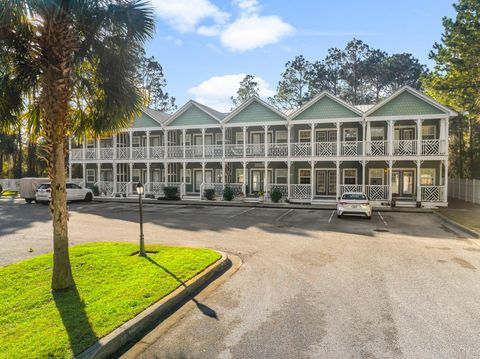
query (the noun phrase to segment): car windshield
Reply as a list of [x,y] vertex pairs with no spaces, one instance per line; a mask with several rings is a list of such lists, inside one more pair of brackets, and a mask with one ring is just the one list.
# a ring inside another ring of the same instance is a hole
[[37,188],[42,189],[50,189],[51,185],[50,187],[50,184],[42,184]]
[[342,199],[347,200],[367,200],[367,198],[364,194],[358,193],[350,193],[348,194],[344,194],[342,198]]

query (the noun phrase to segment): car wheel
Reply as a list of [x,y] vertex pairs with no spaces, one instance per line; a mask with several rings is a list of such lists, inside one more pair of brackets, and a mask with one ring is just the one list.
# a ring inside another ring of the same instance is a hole
[[50,203],[47,201],[40,201],[42,202],[38,202],[44,205],[48,205]]
[[370,215],[371,216],[367,215],[366,216],[367,219],[371,220],[372,216]]
[[25,198],[25,202],[28,203],[32,203],[33,199],[31,198]]
[[87,193],[84,200],[87,202],[88,202],[92,201],[93,197],[91,193]]
[[337,214],[337,218],[342,218],[342,215],[341,214]]

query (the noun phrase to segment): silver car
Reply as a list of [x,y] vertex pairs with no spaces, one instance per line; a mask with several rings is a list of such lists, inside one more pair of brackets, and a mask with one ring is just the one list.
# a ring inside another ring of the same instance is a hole
[[339,198],[339,202],[337,204],[337,217],[340,218],[345,214],[350,215],[364,215],[367,219],[371,219],[372,211],[372,207],[369,201],[367,196],[363,193],[359,192],[346,192]]

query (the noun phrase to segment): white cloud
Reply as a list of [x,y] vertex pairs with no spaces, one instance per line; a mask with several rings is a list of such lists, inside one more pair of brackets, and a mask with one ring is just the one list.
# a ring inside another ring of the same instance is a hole
[[234,0],[233,2],[242,12],[245,16],[247,14],[258,13],[261,7],[258,1],[256,0]]
[[230,14],[220,10],[217,6],[207,0],[152,0],[152,4],[156,10],[159,17],[166,21],[171,26],[181,33],[190,32],[194,31],[199,23],[205,20],[211,20],[216,24],[222,24],[229,20]]
[[[217,110],[226,112],[230,110],[232,106],[230,98],[231,96],[235,96],[241,82],[247,74],[242,73],[240,74],[229,74],[221,76],[214,76],[189,89],[189,93],[195,96],[195,100],[201,103],[211,107]],[[259,82],[259,95],[265,98],[274,94],[274,92],[266,81],[259,77],[255,77],[255,81]]]
[[241,17],[227,26],[220,36],[221,43],[230,50],[241,52],[250,50],[278,42],[285,36],[293,34],[295,30],[292,25],[285,22],[279,17],[274,15],[268,16],[261,16],[253,13],[253,15]]

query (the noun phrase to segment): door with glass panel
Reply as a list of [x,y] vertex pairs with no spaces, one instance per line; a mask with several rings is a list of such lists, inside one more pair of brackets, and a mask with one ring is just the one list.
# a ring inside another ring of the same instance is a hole
[[409,198],[413,197],[414,193],[415,174],[413,170],[393,170],[392,173],[392,197],[402,197]]
[[253,194],[257,194],[258,192],[263,191],[263,184],[264,180],[263,175],[264,174],[262,170],[251,170],[251,193]]
[[336,180],[337,182],[336,170],[330,170],[320,169],[316,171],[316,195],[332,196],[336,196]]
[[315,147],[316,145],[315,156],[333,156],[336,154],[336,150],[337,130],[317,130],[315,138],[316,142]]

